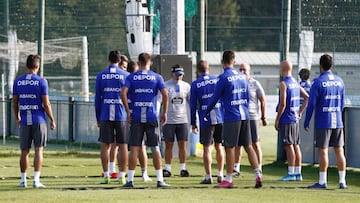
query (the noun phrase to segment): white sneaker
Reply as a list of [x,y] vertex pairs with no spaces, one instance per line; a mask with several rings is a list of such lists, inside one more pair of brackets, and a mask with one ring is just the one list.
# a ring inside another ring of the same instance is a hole
[[147,175],[146,175],[142,177],[143,182],[150,182],[153,180]]
[[44,188],[47,187],[40,182],[34,181],[33,181],[33,188]]

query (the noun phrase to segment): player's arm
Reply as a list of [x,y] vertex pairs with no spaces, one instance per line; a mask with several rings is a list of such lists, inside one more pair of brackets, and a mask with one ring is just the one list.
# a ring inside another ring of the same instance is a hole
[[310,95],[308,101],[308,105],[306,110],[306,114],[304,122],[304,127],[306,131],[309,129],[309,124],[314,110],[314,106],[315,108],[317,104],[318,91],[317,87],[317,83],[315,82],[314,82],[310,89]]
[[190,91],[190,117],[192,128],[192,129],[195,133],[197,131],[196,120],[197,103],[198,97],[197,99],[196,88],[195,90],[196,86],[194,85],[192,85]]
[[287,98],[286,90],[287,88],[285,83],[283,82],[280,83],[280,89],[279,87],[280,94],[279,101],[278,110],[275,122],[275,129],[278,130],[279,130],[279,121],[281,117],[285,110],[286,106],[286,96]]
[[129,90],[127,86],[125,86],[122,88],[121,95],[121,99],[126,111],[127,115],[128,122],[131,123],[131,113],[129,108],[128,99],[127,94],[128,96],[128,90]]
[[169,101],[168,94],[166,88],[162,88],[160,91],[162,96],[162,105],[163,109],[162,114],[160,119],[160,123],[163,125],[166,124],[167,120],[168,104],[168,99]]
[[100,122],[101,106],[101,92],[100,81],[99,83],[100,78],[101,77],[97,76],[95,88],[95,110],[97,122],[98,127],[100,127]]
[[21,117],[20,118],[19,105],[19,99],[18,95],[13,95],[13,99],[12,97],[13,103],[13,109],[15,116],[18,126],[19,127],[20,127]]
[[56,128],[55,120],[53,114],[50,101],[48,95],[43,95],[41,96],[42,100],[42,101],[44,108],[45,111],[50,120],[50,129],[53,130]]
[[303,99],[304,99],[299,111],[300,116],[300,118],[302,114],[305,110],[308,104],[308,102],[309,96],[304,88],[300,87],[300,94]]
[[268,123],[266,117],[266,105],[265,92],[263,88],[259,82],[257,82],[257,87],[258,87],[256,92],[258,99],[260,103],[261,119],[263,126],[266,126]]
[[209,104],[208,102],[207,108],[204,114],[202,119],[205,119],[206,117],[215,106],[218,101],[222,95],[223,94],[224,86],[222,80],[219,78],[218,82],[216,83],[215,90],[213,95],[210,99]]

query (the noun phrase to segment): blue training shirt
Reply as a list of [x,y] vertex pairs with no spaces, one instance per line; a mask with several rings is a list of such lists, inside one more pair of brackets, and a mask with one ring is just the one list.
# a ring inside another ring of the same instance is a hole
[[[196,112],[198,108],[199,118],[205,118],[205,112],[209,103],[211,97],[213,96],[216,84],[218,80],[217,76],[210,75],[207,73],[203,74],[196,80],[191,84],[190,97],[191,124],[192,125],[196,125]],[[207,121],[200,119],[200,126],[206,126],[218,124],[223,123],[223,114],[220,101],[215,104],[214,109],[210,111],[210,113],[206,117]]]
[[315,111],[315,128],[322,129],[328,129],[343,128],[342,116],[342,112],[344,108],[345,88],[343,80],[339,77],[335,75],[330,71],[321,73],[319,77],[314,79],[311,87],[310,94],[304,125],[305,128],[308,128],[314,109]]
[[37,124],[46,123],[46,119],[45,112],[41,96],[48,95],[48,86],[47,81],[43,78],[35,74],[26,74],[14,80],[13,91],[13,95],[18,96],[19,100],[19,108],[21,121],[21,125],[32,125]]
[[112,64],[106,69],[98,74],[96,80],[95,108],[97,121],[127,121],[127,116],[126,111],[123,104],[121,100],[121,90],[125,83],[126,77],[130,74],[127,72],[122,70],[116,65]]
[[[288,76],[283,78],[283,82],[285,82],[287,88],[286,89],[286,106],[284,111],[280,118],[279,123],[282,124],[294,124],[298,121],[299,117],[300,103],[300,86],[296,80],[291,76]],[[277,105],[277,109],[278,111],[278,107]]]
[[163,77],[158,74],[150,70],[140,70],[134,73],[133,73],[127,77],[125,85],[128,89],[128,95],[131,99],[132,104],[132,120],[135,122],[145,123],[150,122],[158,122],[157,111],[157,97],[158,91],[165,88]]
[[231,67],[227,67],[221,75],[219,75],[214,94],[210,99],[209,103],[205,112],[204,115],[208,115],[210,111],[214,108],[220,98],[221,100],[224,111],[224,122],[231,122],[245,120],[249,120],[248,103],[249,105],[249,94],[248,81],[245,75]]
[[[304,80],[300,81],[300,85],[309,95],[310,93],[311,84],[309,80]],[[301,98],[300,103],[300,105],[302,105],[304,100],[302,96]]]

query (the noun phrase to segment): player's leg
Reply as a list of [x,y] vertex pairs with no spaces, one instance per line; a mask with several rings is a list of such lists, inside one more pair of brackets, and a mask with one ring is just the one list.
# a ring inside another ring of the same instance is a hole
[[203,146],[203,162],[206,175],[205,174],[205,179],[200,182],[200,184],[212,184],[211,166],[212,162],[212,158],[211,153],[210,146],[212,142],[212,137],[211,135],[215,129],[215,127],[213,126],[201,126],[200,129],[200,142]]
[[[128,146],[127,142],[128,138],[128,123],[126,122],[116,122],[113,124],[117,125],[115,127],[116,134],[115,137],[118,148],[117,156],[119,169],[119,181],[121,184],[125,184],[125,179],[126,169],[128,162]],[[115,175],[111,174],[112,178],[115,178]]]
[[171,172],[171,163],[173,155],[174,154],[172,154],[175,136],[175,130],[176,126],[173,124],[165,124],[163,128],[163,134],[165,142],[165,156],[164,154],[165,162],[165,168],[163,172],[164,177],[169,177],[172,175]]
[[176,125],[175,133],[177,137],[178,149],[179,149],[180,175],[182,177],[189,177],[190,175],[186,168],[186,160],[187,156],[186,147],[187,142],[189,133],[189,129],[188,124],[180,124]]
[[32,138],[31,127],[29,126],[21,126],[20,129],[20,146],[21,152],[20,159],[19,164],[20,162],[21,181],[19,185],[19,187],[27,187],[27,178],[26,180],[27,174],[27,170],[29,166],[29,156],[32,143]]
[[146,145],[150,147],[152,147],[152,151],[153,163],[155,170],[157,178],[157,187],[168,187],[171,185],[166,184],[163,177],[162,162],[162,160],[159,147],[161,138],[160,137],[160,133],[159,129],[158,124],[157,122],[146,123]]
[[262,171],[262,151],[260,143],[259,125],[259,121],[257,120],[250,120],[250,125],[252,141],[252,145],[255,152],[258,160],[259,167]]
[[114,129],[111,125],[109,121],[101,121],[100,126],[100,135],[98,141],[101,142],[100,149],[100,156],[104,177],[104,179],[99,183],[102,184],[107,184],[110,182],[109,165],[108,166],[111,144],[115,141],[114,138]]
[[225,152],[226,156],[225,161],[226,159],[226,169],[227,173],[224,181],[223,181],[216,186],[214,187],[219,188],[232,188],[233,186],[232,175],[235,159],[235,147],[238,146],[239,139],[241,126],[241,122],[228,122],[223,124],[223,144],[225,148]]
[[219,124],[215,125],[215,130],[213,134],[214,145],[216,152],[216,156],[218,172],[217,177],[217,182],[220,183],[223,181],[224,173],[223,175],[224,165],[224,154],[222,144],[222,129],[223,125],[222,124]]
[[[120,160],[119,159],[118,155],[119,145],[118,145],[114,143],[109,146],[111,146],[110,148],[109,165],[109,173],[111,177],[111,178],[115,179],[118,178],[118,173],[116,171],[116,159]],[[118,163],[120,163],[119,161]]]
[[243,147],[239,146],[235,148],[235,160],[233,172],[233,176],[237,177],[240,176],[240,168],[242,156],[242,148]]
[[330,145],[333,146],[336,157],[337,167],[338,167],[339,179],[339,188],[341,189],[345,189],[347,188],[346,179],[346,159],[345,157],[343,148],[344,144],[344,140],[343,129],[333,129],[332,132],[331,140],[330,141]]
[[316,146],[318,151],[319,165],[319,182],[309,186],[308,188],[315,188],[315,189],[319,188],[323,188],[323,189],[327,188],[327,179],[328,159],[328,148],[330,141],[331,134],[331,130],[329,129],[315,129],[315,138]]
[[128,179],[127,183],[122,187],[125,187],[132,188],[134,179],[136,165],[139,152],[142,145],[144,135],[146,128],[147,127],[145,123],[138,123],[132,122],[130,128],[130,135],[128,141],[128,146],[130,147],[130,151],[128,159]]
[[302,181],[302,153],[299,145],[297,144],[295,145],[293,145],[294,150],[295,154],[295,165],[294,172],[296,177],[296,181]]
[[138,158],[139,159],[140,167],[141,165],[142,176],[143,182],[148,182],[153,180],[148,176],[147,168],[148,164],[148,158],[147,153],[146,146],[145,144],[141,147]]
[[32,131],[34,139],[35,152],[34,159],[34,178],[33,187],[37,188],[41,188],[45,187],[40,181],[40,173],[42,168],[43,162],[43,150],[45,145],[46,147],[47,132],[47,128],[45,123],[41,124],[35,125],[32,126]]
[[296,160],[294,146],[293,130],[293,126],[290,124],[280,124],[279,127],[280,128],[279,133],[283,142],[284,149],[286,154],[288,165],[288,171],[287,175],[281,178],[280,181],[294,181],[296,180],[295,171],[295,158]]

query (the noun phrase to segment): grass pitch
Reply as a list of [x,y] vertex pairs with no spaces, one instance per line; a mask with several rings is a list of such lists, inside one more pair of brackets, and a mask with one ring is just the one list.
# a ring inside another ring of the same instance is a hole
[[[347,173],[348,190],[338,190],[338,177],[336,168],[330,168],[328,174],[328,190],[310,190],[305,188],[309,185],[315,183],[318,179],[318,169],[314,165],[303,165],[304,182],[278,182],[277,180],[287,172],[286,164],[274,162],[276,151],[276,134],[272,126],[261,128],[264,157],[264,187],[260,189],[254,189],[254,176],[245,154],[241,168],[241,176],[234,179],[235,189],[213,189],[214,185],[208,186],[198,184],[204,177],[202,159],[193,157],[188,158],[187,167],[192,177],[187,178],[178,177],[178,159],[173,160],[173,172],[174,176],[165,180],[173,187],[166,189],[157,189],[155,172],[149,159],[149,175],[153,177],[153,182],[141,183],[140,168],[137,167],[134,189],[124,189],[116,182],[106,185],[99,185],[101,170],[99,155],[97,148],[85,148],[67,143],[55,144],[50,144],[45,153],[44,166],[42,172],[42,182],[48,187],[44,189],[35,189],[31,188],[33,169],[28,170],[29,181],[26,189],[17,188],[19,181],[19,168],[18,160],[19,155],[18,142],[13,140],[8,141],[7,145],[0,145],[0,202],[191,202],[312,202],[360,202],[360,169],[349,169]],[[213,175],[216,175],[216,168],[214,164],[213,169]]]

